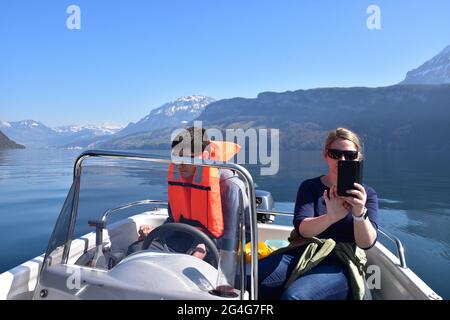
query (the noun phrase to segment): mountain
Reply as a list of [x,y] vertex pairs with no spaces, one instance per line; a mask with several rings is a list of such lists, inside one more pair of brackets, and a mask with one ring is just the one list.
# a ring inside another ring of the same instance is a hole
[[0,132],[0,149],[22,149],[26,148],[22,145],[18,144],[11,140],[1,131]]
[[0,129],[9,137],[15,141],[28,147],[38,148],[47,147],[52,144],[52,139],[54,138],[55,134],[54,130],[46,126],[40,122],[32,120],[22,120],[24,121],[10,122],[0,121]]
[[99,126],[95,125],[80,125],[62,126],[54,128],[53,129],[57,134],[53,143],[57,147],[71,148],[76,147],[87,147],[92,144],[102,141],[108,138],[123,129],[123,126],[121,126],[105,123]]
[[99,126],[97,125],[79,125],[61,126],[53,128],[53,130],[59,133],[67,133],[71,134],[90,131],[95,135],[105,135],[114,134],[123,129],[123,127],[118,125],[111,124],[107,122]]
[[76,125],[51,128],[46,126],[40,122],[32,120],[22,120],[24,121],[10,122],[0,121],[0,129],[4,131],[9,137],[18,142],[32,148],[65,147],[72,147],[79,146],[84,147],[91,143],[98,141],[121,130],[123,128],[106,123],[100,126],[87,125],[87,126]]
[[[291,91],[279,93],[271,92],[260,93],[255,99],[237,98],[220,100],[209,104],[197,119],[203,121],[202,125],[206,128],[216,128],[223,131],[227,128],[272,128],[280,130],[280,146],[283,151],[303,149],[322,149],[324,136],[331,129],[342,126],[352,129],[361,135],[367,149],[398,150],[415,150],[419,148],[425,150],[450,150],[450,127],[450,85],[396,85],[387,87],[371,88],[360,87],[346,88],[326,88]],[[120,149],[149,148],[169,148],[170,138],[173,129],[168,128],[129,135],[106,143],[101,147]]]
[[273,128],[280,129],[280,144],[283,149],[322,149],[323,139],[328,131],[339,126],[348,127],[361,134],[366,146],[370,149],[391,149],[400,150],[420,148],[426,150],[450,150],[450,142],[448,138],[450,131],[450,85],[397,85],[388,87],[372,88],[357,87],[349,88],[327,88],[291,91],[280,93],[267,92],[259,94],[256,99],[237,98],[217,101],[209,105],[197,120],[203,121],[203,127],[232,128]]
[[178,127],[198,117],[207,105],[216,100],[214,98],[198,95],[192,95],[179,98],[174,101],[165,104],[153,110],[145,117],[140,120],[136,123],[131,123],[124,129],[116,135],[122,137],[124,136],[141,132],[145,132],[163,128]]
[[193,95],[179,98],[174,101],[165,104],[153,110],[145,117],[136,123],[131,123],[125,128],[106,123],[100,126],[85,126],[79,125],[63,126],[52,128],[46,126],[40,122],[32,120],[26,120],[14,122],[10,122],[0,121],[0,129],[4,131],[7,135],[16,141],[32,148],[43,148],[54,147],[59,148],[92,147],[101,145],[110,139],[122,140],[122,137],[135,134],[140,135],[152,130],[176,127],[181,126],[198,117],[207,105],[216,100],[209,97],[197,95]]
[[450,46],[447,46],[443,51],[417,68],[408,72],[404,81],[399,84],[450,84]]
[[[113,139],[106,140],[94,145],[93,148],[108,149],[116,149],[120,150],[135,149],[168,149],[170,145],[170,140],[171,134],[174,128],[164,128],[160,129],[135,133],[122,137],[117,137]],[[180,126],[185,127],[186,125]]]

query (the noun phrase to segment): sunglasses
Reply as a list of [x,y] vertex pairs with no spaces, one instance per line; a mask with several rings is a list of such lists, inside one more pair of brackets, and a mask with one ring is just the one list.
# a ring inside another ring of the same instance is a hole
[[335,149],[328,149],[327,152],[327,154],[330,158],[338,160],[339,159],[343,156],[342,155],[344,156],[345,160],[356,160],[358,157],[358,151],[346,151]]

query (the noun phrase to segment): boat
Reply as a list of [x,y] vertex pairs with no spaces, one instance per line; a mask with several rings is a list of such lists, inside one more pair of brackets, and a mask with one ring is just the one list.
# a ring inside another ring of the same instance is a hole
[[[249,205],[249,240],[246,235],[243,212],[237,217],[236,241],[232,250],[218,250],[210,238],[196,228],[182,223],[164,223],[168,217],[167,200],[156,199],[138,199],[100,212],[92,211],[87,222],[93,230],[78,236],[77,227],[87,223],[79,217],[81,181],[85,160],[92,159],[119,160],[124,162],[142,162],[167,168],[172,160],[146,154],[93,150],[89,150],[80,154],[74,165],[73,181],[52,233],[45,253],[5,272],[0,275],[0,300],[68,300],[101,299],[210,300],[258,300],[258,244],[263,243],[277,247],[285,245],[293,227],[275,223],[279,217],[292,216],[292,213],[274,211],[272,195],[267,191],[256,190],[251,174],[243,166],[232,163],[199,163],[198,166],[211,166],[236,172],[245,184]],[[442,300],[436,293],[407,266],[402,241],[380,227],[379,232],[396,247],[396,252],[392,252],[378,240],[372,248],[366,251],[368,261],[366,267],[367,282],[375,283],[369,290],[372,300]],[[170,251],[163,239],[169,230],[183,232],[205,243],[208,248],[209,259],[200,259],[184,252]],[[142,242],[138,240],[139,227],[143,225],[150,225],[153,229]],[[161,246],[162,250],[152,250],[155,241]],[[137,244],[141,245],[140,250],[129,252]],[[131,209],[133,213],[123,218],[123,213]],[[183,158],[174,161],[183,164]]]

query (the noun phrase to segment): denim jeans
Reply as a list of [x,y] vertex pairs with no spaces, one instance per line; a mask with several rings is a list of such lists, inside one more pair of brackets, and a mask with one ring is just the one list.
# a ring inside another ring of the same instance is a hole
[[259,261],[259,285],[258,289],[260,299],[305,300],[342,300],[347,299],[351,296],[351,291],[348,279],[348,272],[335,255],[332,253],[319,264],[304,274],[292,283],[286,290],[284,286],[292,271],[296,265],[302,253],[300,249],[300,252],[289,252],[282,254],[271,255],[263,260]]

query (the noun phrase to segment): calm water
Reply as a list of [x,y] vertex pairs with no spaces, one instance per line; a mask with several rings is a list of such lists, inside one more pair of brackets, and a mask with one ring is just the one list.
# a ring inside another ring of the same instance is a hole
[[[450,299],[450,166],[450,153],[408,153],[402,152],[385,154],[369,151],[366,155],[365,182],[375,188],[380,198],[380,210],[381,226],[401,239],[406,248],[407,263],[420,277],[445,299]],[[0,150],[0,273],[45,251],[50,234],[71,184],[73,163],[80,151],[66,150]],[[84,172],[86,178],[82,182],[82,189],[87,188],[80,196],[80,211],[89,213],[93,211],[100,212],[108,208],[138,199],[148,198],[148,194],[165,193],[162,180],[156,181],[148,171],[144,174],[138,169],[109,168],[98,171],[98,167],[93,166]],[[271,191],[276,201],[278,209],[292,211],[298,186],[302,180],[325,173],[326,169],[319,152],[305,151],[282,156],[279,174],[272,176],[259,176],[257,167],[249,167],[259,188]],[[291,224],[287,219],[277,221],[283,224]],[[96,175],[89,173],[95,169]],[[99,174],[106,178],[99,179]]]

